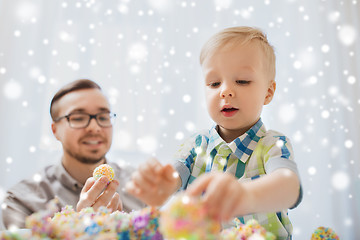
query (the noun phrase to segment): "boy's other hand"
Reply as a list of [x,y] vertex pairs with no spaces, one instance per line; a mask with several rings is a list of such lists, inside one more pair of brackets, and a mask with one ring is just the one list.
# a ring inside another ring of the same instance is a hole
[[181,182],[180,178],[178,174],[175,170],[172,165],[168,164],[164,166],[154,158],[147,161],[139,167],[137,171],[133,173],[131,181],[126,184],[126,190],[131,194],[138,198],[147,204],[151,206],[159,206],[163,204],[169,197],[172,194],[180,187]]

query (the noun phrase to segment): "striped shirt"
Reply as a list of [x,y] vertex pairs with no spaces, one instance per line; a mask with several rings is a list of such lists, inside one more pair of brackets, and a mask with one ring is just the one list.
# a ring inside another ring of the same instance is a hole
[[[194,135],[183,143],[175,156],[174,166],[179,173],[182,181],[182,188],[183,190],[199,176],[207,172],[214,171],[218,171],[230,173],[241,181],[249,181],[260,177],[270,173],[280,168],[287,168],[292,170],[298,175],[297,166],[293,158],[293,152],[291,144],[288,138],[282,134],[273,130],[266,131],[265,127],[260,118],[259,121],[245,133],[230,143],[226,143],[219,135],[215,126],[208,130]],[[273,233],[280,239],[291,239],[292,230],[292,226],[287,213],[287,208],[282,211],[270,213],[259,213],[238,217],[243,224],[248,220],[254,218],[264,227],[269,231]],[[299,198],[294,207],[301,201],[302,192],[300,188]]]

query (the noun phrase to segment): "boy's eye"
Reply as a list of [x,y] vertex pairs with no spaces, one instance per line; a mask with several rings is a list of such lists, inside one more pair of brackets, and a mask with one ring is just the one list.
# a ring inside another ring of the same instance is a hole
[[248,85],[250,82],[251,81],[243,80],[236,80],[236,83],[243,85]]
[[210,83],[209,86],[214,87],[216,87],[220,85],[220,82],[212,82],[214,83]]

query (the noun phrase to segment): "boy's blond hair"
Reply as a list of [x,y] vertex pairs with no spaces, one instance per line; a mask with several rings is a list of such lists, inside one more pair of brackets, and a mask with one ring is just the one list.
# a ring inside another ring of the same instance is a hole
[[259,29],[251,27],[242,26],[236,27],[227,28],[221,31],[214,35],[206,42],[201,51],[200,56],[200,64],[202,65],[206,59],[214,55],[218,50],[226,48],[233,47],[238,44],[243,45],[252,42],[257,42],[263,51],[268,63],[269,76],[271,80],[275,80],[276,69],[275,64],[276,59],[275,58],[274,48],[269,43],[267,39],[266,34]]

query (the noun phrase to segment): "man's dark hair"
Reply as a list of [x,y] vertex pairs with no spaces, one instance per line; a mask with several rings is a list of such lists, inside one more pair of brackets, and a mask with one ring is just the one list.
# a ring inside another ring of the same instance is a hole
[[80,80],[76,80],[67,84],[60,89],[58,91],[54,96],[51,102],[50,107],[50,114],[52,119],[55,120],[55,115],[53,107],[54,104],[65,95],[71,92],[80,90],[85,89],[97,89],[101,90],[101,88],[98,84],[91,80],[87,79],[78,79]]

